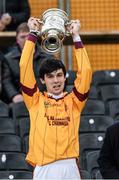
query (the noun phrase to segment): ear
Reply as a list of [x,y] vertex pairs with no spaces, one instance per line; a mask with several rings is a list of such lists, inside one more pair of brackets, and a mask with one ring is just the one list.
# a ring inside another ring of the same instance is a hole
[[65,75],[64,77],[64,81],[66,82],[66,78],[67,79]]
[[44,84],[45,84],[45,82],[41,77],[40,79],[41,83]]

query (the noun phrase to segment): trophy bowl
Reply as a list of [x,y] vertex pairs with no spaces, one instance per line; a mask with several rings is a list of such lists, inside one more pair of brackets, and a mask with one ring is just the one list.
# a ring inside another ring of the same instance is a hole
[[60,9],[54,8],[53,8],[45,11],[42,15],[42,19],[43,25],[41,31],[41,39],[42,37],[41,45],[42,49],[46,52],[51,54],[58,53],[60,51],[62,44],[63,41],[67,31],[66,30],[66,25],[69,23],[68,14],[64,11]]

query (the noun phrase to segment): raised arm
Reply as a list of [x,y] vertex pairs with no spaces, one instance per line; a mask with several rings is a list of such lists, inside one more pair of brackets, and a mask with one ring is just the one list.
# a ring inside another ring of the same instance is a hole
[[81,111],[85,103],[86,98],[87,100],[89,89],[90,89],[90,85],[92,77],[92,71],[88,56],[85,48],[83,44],[79,35],[80,25],[80,24],[79,20],[74,20],[76,21],[72,21],[71,26],[70,24],[69,30],[72,35],[72,36],[74,43],[75,47],[74,49],[75,55],[77,62],[78,69],[77,73],[77,77],[74,83],[73,93],[76,98],[74,98],[80,110]]
[[23,95],[24,99],[24,101],[28,109],[30,109],[32,105],[33,102],[37,101],[38,97],[37,94],[38,90],[34,73],[33,68],[33,57],[35,49],[35,44],[37,40],[37,36],[35,35],[34,30],[38,30],[40,28],[39,25],[39,24],[35,18],[30,18],[28,22],[28,25],[31,31],[26,42],[23,50],[22,53],[20,61],[20,81]]

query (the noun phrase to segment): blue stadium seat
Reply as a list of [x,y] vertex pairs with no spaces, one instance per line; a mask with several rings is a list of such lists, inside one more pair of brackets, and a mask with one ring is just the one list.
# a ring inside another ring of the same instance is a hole
[[81,180],[82,179],[91,179],[91,177],[90,173],[86,170],[82,169],[84,170],[80,169]]
[[113,100],[108,102],[109,110],[109,115],[115,120],[113,121],[119,120],[119,100]]
[[114,122],[113,118],[109,116],[103,115],[83,115],[81,116],[80,125],[79,132],[81,133],[100,132],[105,132],[108,126],[112,125]]
[[22,152],[22,142],[20,137],[16,135],[10,134],[0,134],[0,152],[5,152],[3,151],[12,152]]
[[29,113],[24,103],[25,102],[21,102],[17,103],[11,103],[10,107],[11,109],[11,113],[13,117],[13,121],[14,119],[15,121],[22,117],[29,117]]
[[119,70],[117,69],[114,70],[114,69],[110,70],[100,70],[96,71],[93,73],[92,84],[96,86],[100,86],[108,84],[119,84]]
[[23,117],[25,118],[20,118],[18,122],[18,135],[22,138],[27,135],[29,135],[30,123],[30,121],[29,117]]
[[33,173],[29,171],[22,170],[20,171],[21,170],[17,171],[19,170],[14,171],[10,170],[12,171],[4,170],[6,171],[0,171],[0,179],[20,179],[18,180],[22,179],[26,179],[30,180],[31,179],[32,180],[33,178]]
[[79,145],[80,151],[80,157],[81,167],[85,168],[84,167],[84,160],[87,152],[93,151],[96,150],[100,150],[103,144],[104,136],[105,138],[105,133],[96,133],[92,132],[94,133],[80,133],[79,136],[79,143],[80,147]]
[[8,104],[7,104],[1,100],[0,101],[0,117],[9,117],[9,108]]
[[80,152],[80,155],[82,155],[84,151],[89,150],[97,150],[97,149],[99,150],[102,146],[105,135],[105,133],[99,133],[95,132],[97,133],[80,133],[79,136]]
[[83,161],[84,169],[85,169],[89,172],[90,172],[91,175],[92,170],[98,168],[99,168],[99,166],[97,162],[98,156],[99,158],[99,152],[101,151],[97,150],[94,151],[95,150],[93,150],[91,151],[87,151],[85,155],[85,158],[83,159],[84,163]]
[[88,97],[90,99],[100,99],[100,95],[97,87],[93,85],[91,85]]
[[8,117],[0,117],[0,134],[16,134],[15,124],[14,123],[12,118]]
[[111,100],[115,100],[119,99],[119,84],[117,85],[107,85],[103,86],[100,88],[101,96],[102,100],[106,103]]
[[26,154],[22,153],[17,153],[13,152],[15,153],[10,152],[12,153],[8,152],[10,153],[6,152],[0,152],[0,171],[3,170],[10,170],[8,171],[13,170],[22,170],[31,171],[31,172],[33,171],[33,167],[32,167],[26,162],[25,157],[26,159]]
[[88,99],[81,114],[84,115],[105,115],[105,105],[103,101],[96,99]]
[[26,153],[28,152],[29,146],[29,135],[27,135],[23,137],[23,152]]

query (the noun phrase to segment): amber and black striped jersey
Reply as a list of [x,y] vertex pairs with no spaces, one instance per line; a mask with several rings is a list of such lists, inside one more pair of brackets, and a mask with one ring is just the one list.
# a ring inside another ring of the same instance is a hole
[[82,42],[75,42],[75,47],[74,49],[78,67],[77,77],[74,83],[74,87],[71,93],[64,92],[63,98],[55,99],[48,96],[47,92],[43,93],[39,92],[36,82],[33,70],[33,56],[35,47],[35,43],[38,38],[33,35],[29,33],[28,39],[25,44],[22,54],[20,62],[20,78],[22,90],[24,101],[29,111],[30,117],[30,123],[29,146],[29,150],[26,159],[28,162],[34,166],[37,165],[44,165],[56,161],[56,160],[70,158],[79,156],[79,149],[78,132],[80,121],[80,115],[83,108],[85,104],[88,94],[91,80],[92,76],[92,72],[89,60],[85,49],[83,46]]

